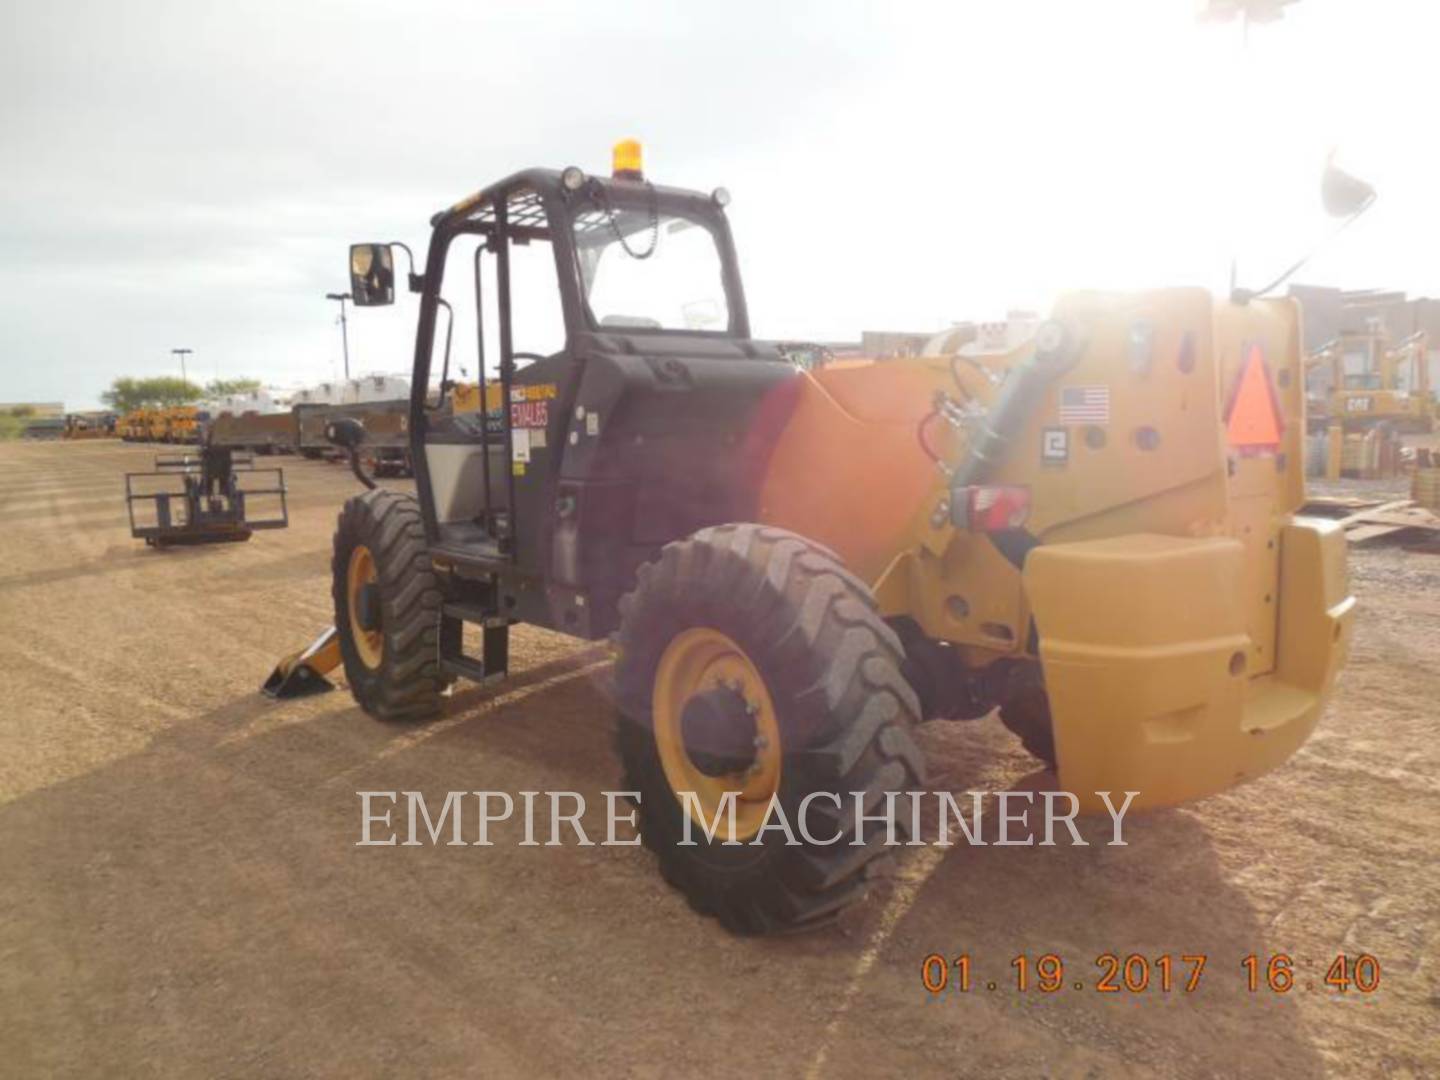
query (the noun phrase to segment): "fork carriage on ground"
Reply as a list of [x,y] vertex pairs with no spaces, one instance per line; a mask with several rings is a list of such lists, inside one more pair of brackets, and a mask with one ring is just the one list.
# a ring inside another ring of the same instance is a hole
[[[754,340],[725,209],[729,197],[647,183],[634,143],[619,143],[612,177],[536,168],[515,174],[436,214],[423,267],[400,244],[351,247],[351,288],[357,308],[393,303],[398,248],[419,304],[408,430],[417,494],[375,488],[358,464],[365,433],[353,422],[330,425],[368,489],[343,505],[331,560],[335,627],[277,667],[265,687],[278,697],[317,689],[341,662],[354,697],[371,716],[402,721],[434,715],[455,677],[486,682],[506,674],[509,628],[519,622],[614,644],[622,787],[639,793],[639,831],[667,878],[697,910],[742,933],[815,925],[860,896],[909,818],[886,794],[922,789],[926,772],[911,730],[921,719],[999,716],[1090,810],[1099,791],[1141,790],[1135,805],[1164,805],[1209,794],[1283,762],[1311,731],[1350,638],[1343,537],[1330,524],[1300,519],[1303,404],[1297,308],[1287,301],[1218,302],[1199,290],[1068,296],[1032,339],[943,356],[798,369],[775,343]],[[451,333],[459,305],[474,305],[474,387],[452,378]],[[517,267],[544,270],[554,324],[532,319],[541,296],[516,284]],[[791,845],[769,819],[776,805],[791,822],[811,806],[805,842]],[[826,810],[859,794],[869,819]],[[497,352],[498,378],[487,379],[488,349]]]
[[[255,469],[252,454],[205,445],[197,453],[158,455],[153,471],[125,473],[126,500],[131,536],[156,547],[247,541],[255,530],[283,528],[288,525],[288,509],[283,473],[279,468]],[[268,499],[278,504],[278,512],[258,517],[250,511],[252,500]],[[137,514],[137,506],[149,506],[150,514]]]

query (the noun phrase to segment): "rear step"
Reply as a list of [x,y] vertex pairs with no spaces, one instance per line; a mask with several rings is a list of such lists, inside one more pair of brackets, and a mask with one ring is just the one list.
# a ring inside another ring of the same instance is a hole
[[[494,682],[504,678],[508,671],[508,640],[510,620],[478,605],[459,603],[447,603],[442,606],[439,660],[442,671],[483,684]],[[479,659],[465,655],[463,649],[463,629],[466,622],[482,627],[482,655]]]
[[511,620],[505,616],[499,615],[482,605],[460,602],[448,602],[443,605],[442,611],[444,615],[469,623],[486,627],[502,627],[510,625]]

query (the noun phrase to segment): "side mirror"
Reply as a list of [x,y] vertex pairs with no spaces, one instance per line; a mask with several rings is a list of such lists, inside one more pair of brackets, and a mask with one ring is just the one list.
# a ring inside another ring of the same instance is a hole
[[392,247],[388,244],[367,243],[352,245],[350,249],[350,276],[353,301],[356,306],[382,306],[394,303],[394,261]]
[[1376,197],[1375,189],[1369,184],[1339,169],[1331,161],[1327,161],[1321,187],[1323,207],[1329,215],[1339,218],[1352,218],[1369,207]]
[[328,422],[325,427],[325,438],[333,445],[346,450],[352,450],[360,446],[365,440],[365,430],[360,421],[350,417],[342,417]]

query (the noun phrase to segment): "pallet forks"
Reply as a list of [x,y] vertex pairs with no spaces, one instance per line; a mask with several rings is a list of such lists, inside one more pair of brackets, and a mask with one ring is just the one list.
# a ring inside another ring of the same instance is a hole
[[[153,471],[125,473],[126,497],[131,535],[154,547],[247,541],[255,530],[288,527],[288,511],[283,471],[279,468],[255,469],[253,455],[206,445],[196,454],[158,455]],[[256,519],[247,515],[247,503],[260,496],[279,498],[278,515]],[[153,522],[136,521],[136,504],[153,503]],[[241,477],[252,478],[272,474],[270,486],[250,486],[241,484]],[[163,478],[164,487],[149,491],[157,478]]]

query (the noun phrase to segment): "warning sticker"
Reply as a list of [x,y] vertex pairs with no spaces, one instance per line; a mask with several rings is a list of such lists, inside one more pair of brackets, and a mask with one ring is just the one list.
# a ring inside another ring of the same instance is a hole
[[511,407],[511,423],[514,428],[544,428],[548,426],[549,420],[549,400],[542,399],[533,401],[513,401]]
[[1244,363],[1235,384],[1225,417],[1228,442],[1234,448],[1248,454],[1273,453],[1279,449],[1284,429],[1284,421],[1271,384],[1271,379],[1263,348],[1256,342],[1247,347]]
[[523,428],[517,428],[511,432],[512,454],[512,461],[519,463],[525,463],[530,461],[531,453],[530,430]]
[[552,400],[557,396],[557,384],[537,384],[533,385],[514,385],[511,389],[511,402],[519,402],[523,401],[536,402]]

